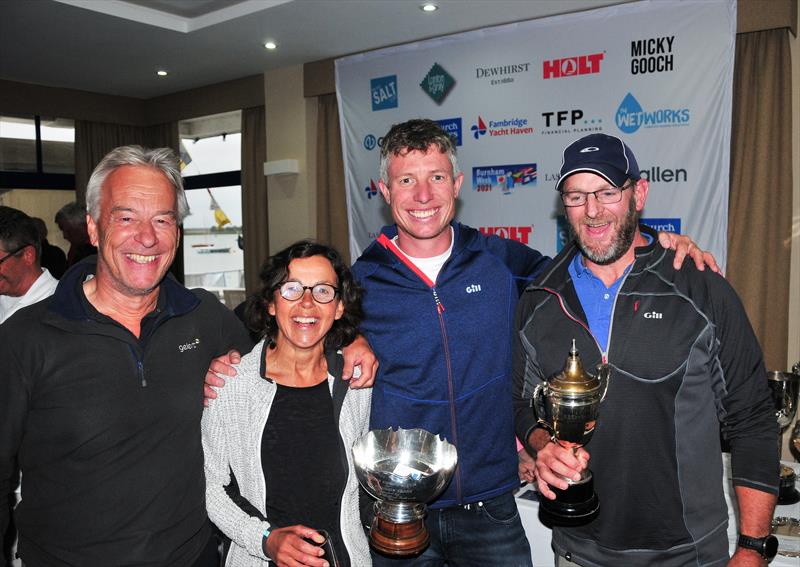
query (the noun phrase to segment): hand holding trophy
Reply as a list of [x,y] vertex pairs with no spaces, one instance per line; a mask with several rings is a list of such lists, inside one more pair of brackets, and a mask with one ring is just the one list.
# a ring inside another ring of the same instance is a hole
[[[573,339],[571,349],[562,370],[534,389],[533,396],[533,409],[539,423],[549,431],[554,442],[574,451],[588,443],[594,431],[600,405],[606,394],[610,377],[610,367],[606,364],[598,366],[596,375],[585,373]],[[542,521],[547,525],[564,526],[580,525],[591,521],[599,512],[599,500],[594,490],[591,470],[583,469],[580,480],[564,479],[570,484],[565,490],[549,486],[556,495],[556,500],[541,499],[539,508]]]

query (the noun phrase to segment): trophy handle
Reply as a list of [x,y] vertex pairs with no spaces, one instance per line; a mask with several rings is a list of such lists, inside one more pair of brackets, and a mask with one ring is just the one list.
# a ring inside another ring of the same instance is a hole
[[547,383],[544,382],[537,385],[533,391],[532,400],[532,405],[535,417],[537,418],[537,423],[542,426],[554,437],[555,432],[554,429],[546,419],[546,412],[545,399],[547,388]]
[[597,377],[601,383],[602,391],[600,402],[604,400],[607,393],[611,376],[611,369],[610,365],[605,363],[598,365],[597,370]]

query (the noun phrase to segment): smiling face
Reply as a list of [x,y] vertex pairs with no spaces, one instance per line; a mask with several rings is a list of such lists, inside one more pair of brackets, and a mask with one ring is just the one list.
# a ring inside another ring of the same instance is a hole
[[432,144],[425,153],[416,150],[391,156],[387,170],[388,186],[381,181],[379,185],[384,198],[390,206],[393,218],[398,228],[398,244],[403,251],[414,257],[430,257],[446,252],[450,245],[451,236],[449,225],[455,214],[455,203],[464,177],[460,172],[454,179],[452,164],[448,156]]
[[157,169],[144,166],[123,166],[111,173],[103,185],[99,216],[97,220],[87,217],[88,229],[91,243],[98,248],[97,289],[130,297],[139,297],[154,293],[174,259],[178,243],[179,229],[177,221],[176,193],[166,176]]
[[[344,307],[339,297],[326,304],[320,304],[313,299],[310,290],[305,290],[303,296],[295,301],[285,300],[277,289],[273,294],[273,299],[268,308],[269,315],[275,317],[278,330],[276,340],[276,348],[313,349],[323,349],[325,337],[335,321],[341,317],[344,311]],[[317,284],[323,283],[338,287],[336,273],[330,261],[322,256],[311,256],[306,258],[296,258],[289,263],[287,280],[300,282],[304,286],[312,287]]]
[[[611,204],[600,204],[594,196],[588,196],[586,204],[576,207],[565,207],[565,213],[568,219],[571,232],[586,258],[593,263],[600,265],[610,265],[629,253],[634,254],[632,245],[637,232],[639,215],[644,207],[648,188],[646,181],[640,180],[629,189],[623,191],[619,202]],[[600,176],[590,173],[581,172],[569,176],[563,184],[562,192],[579,191],[589,193],[609,187],[609,182]]]

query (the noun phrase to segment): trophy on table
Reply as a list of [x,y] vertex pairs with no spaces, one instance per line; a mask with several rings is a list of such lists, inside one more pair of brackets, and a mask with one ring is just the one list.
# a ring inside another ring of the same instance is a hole
[[[767,372],[768,381],[772,394],[776,417],[780,430],[778,438],[779,454],[781,449],[782,433],[792,422],[797,412],[798,396],[800,389],[800,363],[793,365],[792,372],[771,371]],[[781,465],[778,503],[782,505],[787,504],[793,504],[800,501],[800,492],[795,488],[796,474],[791,467]]]
[[390,556],[405,556],[418,554],[428,546],[430,538],[424,523],[426,504],[442,492],[452,477],[457,463],[457,452],[455,446],[443,439],[423,429],[399,429],[372,430],[357,440],[352,449],[357,478],[366,491],[375,498],[373,519],[370,530],[370,544],[375,550]]
[[[574,340],[562,370],[535,388],[533,395],[533,409],[539,423],[551,433],[552,440],[562,446],[575,451],[588,443],[593,434],[601,403],[607,391],[610,377],[610,367],[606,364],[599,365],[595,376],[584,371]],[[564,490],[550,486],[551,490],[556,494],[556,500],[540,499],[539,515],[545,525],[572,526],[586,524],[599,513],[599,500],[594,490],[592,472],[587,468],[582,471],[580,480],[565,479],[570,485]]]

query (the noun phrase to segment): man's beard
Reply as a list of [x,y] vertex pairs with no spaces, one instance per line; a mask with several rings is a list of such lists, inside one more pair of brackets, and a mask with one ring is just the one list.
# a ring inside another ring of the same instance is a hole
[[626,216],[622,225],[619,226],[616,236],[609,246],[603,250],[592,250],[582,242],[578,233],[572,223],[569,223],[570,238],[575,240],[583,255],[596,264],[601,265],[606,265],[611,264],[623,256],[630,248],[633,242],[638,224],[640,214],[636,209],[636,202],[634,198],[631,198]]

